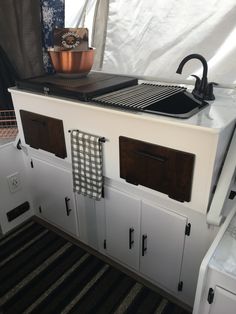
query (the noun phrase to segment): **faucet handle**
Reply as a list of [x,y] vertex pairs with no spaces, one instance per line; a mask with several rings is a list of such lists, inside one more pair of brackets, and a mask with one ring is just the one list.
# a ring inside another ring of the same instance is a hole
[[208,85],[211,84],[213,86],[215,86],[220,85],[218,83],[214,82],[209,82]]
[[196,75],[190,75],[196,79],[196,84],[200,84],[200,80],[201,81],[199,77]]
[[197,89],[199,88],[201,83],[201,79],[196,75],[190,75],[196,79],[195,86],[196,90]]
[[196,99],[203,100],[203,94],[201,90],[201,79],[196,75],[190,75],[193,76],[195,79],[196,77],[196,80],[194,88],[192,92],[192,93]]
[[218,85],[218,84],[214,82],[209,82],[211,83],[208,83],[205,94],[205,97],[203,97],[207,100],[214,100],[215,98],[214,94],[213,93],[213,87],[214,85]]

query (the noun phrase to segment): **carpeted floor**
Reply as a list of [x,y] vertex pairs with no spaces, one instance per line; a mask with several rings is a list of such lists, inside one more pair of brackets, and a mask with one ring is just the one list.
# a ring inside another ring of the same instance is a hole
[[145,287],[131,278],[88,253],[76,245],[69,242],[60,236],[33,221],[29,221],[21,227],[0,240],[0,313],[38,313],[42,314],[73,313],[91,313],[95,314],[118,313],[134,313],[183,314],[189,313],[178,306],[166,300],[156,293]]

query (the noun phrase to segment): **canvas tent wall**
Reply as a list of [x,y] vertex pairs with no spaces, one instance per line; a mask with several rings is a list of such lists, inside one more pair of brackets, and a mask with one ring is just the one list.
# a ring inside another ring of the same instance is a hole
[[[73,0],[65,0],[65,20],[66,26],[83,26],[88,27],[93,38],[91,44],[98,47],[95,68],[108,72],[132,75],[142,75],[170,81],[177,81],[188,78],[192,74],[202,75],[202,65],[197,59],[187,63],[181,76],[175,73],[179,63],[187,55],[193,53],[199,53],[207,59],[209,68],[208,76],[210,80],[229,85],[236,84],[236,64],[235,60],[236,50],[236,5],[235,0],[201,0],[197,1],[191,0],[151,0],[147,1],[141,0],[128,1],[124,0],[84,0],[77,4],[77,9]],[[75,10],[71,11],[72,5]]]

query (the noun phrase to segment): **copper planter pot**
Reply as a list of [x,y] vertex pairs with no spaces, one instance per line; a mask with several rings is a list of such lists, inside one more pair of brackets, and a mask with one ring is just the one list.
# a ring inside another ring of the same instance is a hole
[[94,59],[94,49],[92,48],[86,51],[65,50],[57,51],[52,48],[51,47],[48,51],[54,68],[57,73],[62,76],[74,77],[78,77],[85,76],[89,73],[93,65]]

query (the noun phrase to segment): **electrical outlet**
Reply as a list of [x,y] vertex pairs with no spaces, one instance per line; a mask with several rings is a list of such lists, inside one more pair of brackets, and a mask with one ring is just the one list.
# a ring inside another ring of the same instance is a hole
[[21,185],[20,176],[18,172],[12,174],[8,176],[7,177],[7,178],[9,189],[11,193],[14,193],[21,189]]

